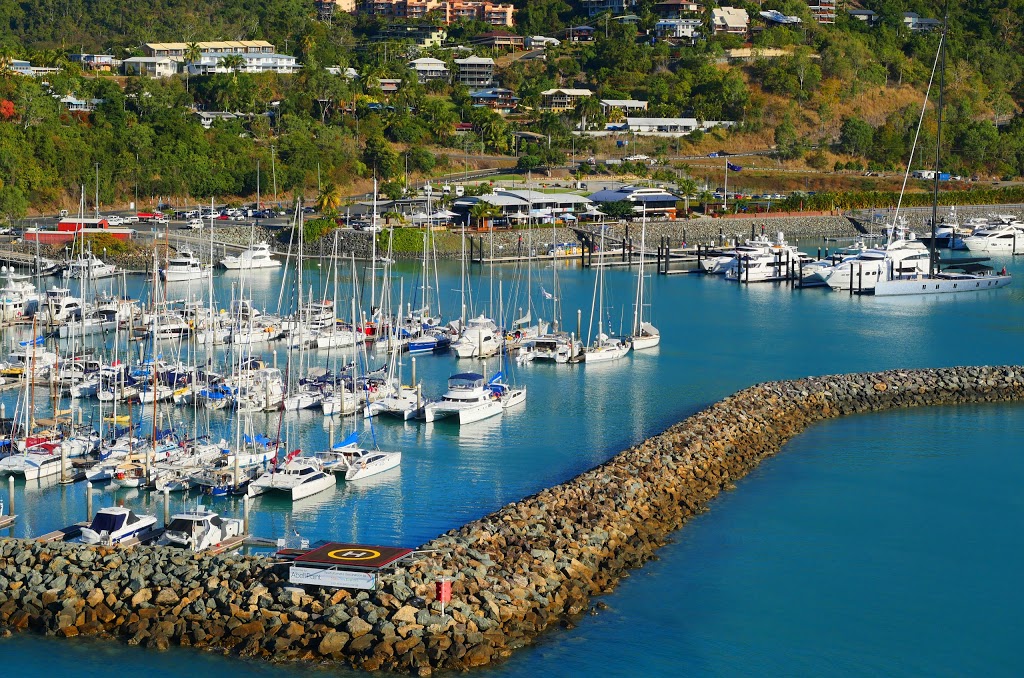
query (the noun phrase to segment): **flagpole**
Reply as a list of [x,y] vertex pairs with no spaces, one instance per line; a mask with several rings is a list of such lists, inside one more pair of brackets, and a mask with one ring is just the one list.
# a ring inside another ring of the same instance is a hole
[[725,173],[724,191],[723,202],[723,211],[727,213],[727,207],[728,185],[728,168],[729,162],[727,157],[725,160]]

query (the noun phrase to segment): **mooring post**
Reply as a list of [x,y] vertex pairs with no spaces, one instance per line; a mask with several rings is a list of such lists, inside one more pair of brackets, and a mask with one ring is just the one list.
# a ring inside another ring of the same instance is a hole
[[91,522],[93,515],[93,503],[92,492],[93,486],[91,481],[86,483],[86,503],[87,515],[86,520]]
[[12,476],[9,476],[8,483],[9,499],[8,504],[9,506],[8,511],[8,515],[13,516],[15,512],[15,499],[14,490],[15,482],[13,474]]
[[243,496],[243,535],[249,535],[250,513],[250,498],[247,494]]

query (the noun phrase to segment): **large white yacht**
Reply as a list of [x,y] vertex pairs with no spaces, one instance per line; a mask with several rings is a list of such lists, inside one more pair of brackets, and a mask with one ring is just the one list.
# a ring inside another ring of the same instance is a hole
[[104,262],[93,254],[89,253],[88,255],[81,257],[70,262],[65,272],[66,276],[71,278],[88,279],[98,279],[112,276],[117,273],[117,269],[115,265]]
[[424,407],[424,419],[429,423],[445,417],[456,417],[459,424],[468,424],[501,414],[503,409],[500,401],[486,385],[483,375],[476,373],[459,373],[451,376],[448,381],[448,389],[440,401],[431,403]]
[[820,272],[826,283],[833,290],[849,290],[872,291],[879,281],[902,276],[928,272],[930,253],[923,243],[915,239],[907,240],[901,239],[893,242],[884,249],[868,249]]
[[964,246],[971,252],[994,253],[1015,253],[1024,251],[1024,223],[1016,221],[1011,223],[1002,223],[978,230],[971,235],[963,239]]
[[261,242],[237,255],[225,256],[220,262],[221,266],[230,270],[276,268],[281,266],[281,262],[272,258],[269,244]]
[[203,263],[190,249],[183,248],[178,251],[177,256],[168,259],[166,267],[160,270],[161,277],[167,282],[177,282],[204,279],[212,273],[212,267]]

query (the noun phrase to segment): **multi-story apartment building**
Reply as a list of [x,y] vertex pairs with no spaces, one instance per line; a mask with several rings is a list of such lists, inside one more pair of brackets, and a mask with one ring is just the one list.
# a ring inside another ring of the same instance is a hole
[[812,16],[819,24],[835,24],[836,18],[837,0],[808,0],[809,9]]
[[[228,54],[271,54],[275,52],[274,44],[265,41],[206,41],[195,43],[201,54],[224,56]],[[146,57],[167,57],[180,62],[184,62],[190,43],[184,42],[175,42],[171,43],[147,43],[142,46]]]
[[589,16],[594,16],[605,12],[609,12],[615,15],[629,14],[637,3],[637,0],[581,0],[581,4]]
[[495,63],[493,59],[485,57],[470,56],[466,58],[453,60],[457,67],[457,82],[472,88],[484,88],[489,87],[494,83]]
[[704,10],[703,6],[689,0],[663,0],[654,5],[653,10],[659,17],[669,19],[684,18],[696,16],[702,14]]
[[593,95],[592,91],[588,89],[562,88],[557,88],[541,92],[541,109],[548,110],[554,112],[561,112],[574,109],[579,102],[584,99]]
[[286,73],[294,73],[302,67],[293,56],[276,53],[274,45],[265,41],[219,41],[196,43],[200,53],[199,60],[188,60],[186,56],[190,43],[181,42],[169,43],[146,43],[143,48],[148,58],[159,59],[168,59],[177,64],[185,64],[191,74],[196,75],[227,72],[232,69],[223,67],[223,58],[230,56],[240,56],[244,63],[237,71],[251,73],[271,72]]
[[429,16],[434,16],[448,24],[464,19],[477,20],[493,25],[502,26],[513,26],[514,7],[510,4],[496,3],[489,0],[361,0],[358,6],[359,11],[369,14],[406,19],[425,19]]
[[427,57],[422,57],[409,62],[407,66],[416,72],[418,83],[423,84],[435,80],[441,80],[448,81],[451,74],[445,62],[438,59]]

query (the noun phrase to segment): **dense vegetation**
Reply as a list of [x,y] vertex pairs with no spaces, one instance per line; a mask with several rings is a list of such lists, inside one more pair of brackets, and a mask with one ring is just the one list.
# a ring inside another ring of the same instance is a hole
[[[579,6],[560,0],[516,0],[518,33],[552,35],[584,21],[598,27],[596,42],[549,47],[546,60],[514,61],[500,72],[501,83],[517,92],[526,113],[507,117],[472,106],[466,88],[437,81],[420,86],[405,63],[415,56],[432,55],[450,62],[459,54],[440,48],[417,51],[407,44],[370,42],[384,20],[339,14],[330,23],[317,21],[310,0],[257,3],[217,0],[199,5],[173,0],[68,3],[44,0],[34,3],[0,0],[0,187],[0,217],[19,218],[31,207],[47,209],[77,201],[82,185],[91,203],[98,168],[101,206],[136,198],[144,203],[163,195],[193,201],[254,195],[258,186],[264,198],[345,190],[359,180],[377,175],[386,194],[400,194],[406,173],[421,175],[443,169],[450,153],[516,154],[521,169],[566,163],[570,150],[582,157],[598,148],[594,139],[573,136],[575,129],[600,127],[622,115],[602,112],[597,98],[635,98],[649,101],[649,115],[738,121],[723,146],[747,138],[775,145],[777,157],[818,168],[892,169],[906,164],[917,128],[921,96],[931,76],[939,35],[910,33],[900,23],[903,10],[940,18],[938,3],[866,0],[883,18],[877,27],[850,19],[841,10],[836,26],[818,26],[798,0],[765,0],[762,5],[739,2],[754,17],[760,9],[776,9],[805,18],[801,30],[771,27],[753,37],[756,48],[784,48],[789,55],[725,65],[721,55],[741,42],[734,36],[720,36],[689,46],[651,40],[646,33],[656,21],[651,0],[638,3],[639,25],[620,23],[605,15],[585,20]],[[1024,0],[971,0],[951,8],[943,139],[944,168],[956,174],[1016,177],[1024,173],[1024,123],[1017,115],[1024,96],[1024,31],[1019,20]],[[305,68],[296,76],[232,74],[165,80],[86,77],[66,59],[69,52],[108,52],[120,57],[138,53],[142,41],[265,38],[298,57]],[[589,87],[597,94],[566,114],[533,113],[543,90],[559,86]],[[925,117],[913,166],[932,166],[937,122],[933,110]],[[62,68],[45,82],[13,75],[6,66],[13,57]],[[190,112],[192,106],[245,114],[205,131]],[[104,100],[93,114],[69,114],[54,97],[68,94]],[[451,37],[462,42],[491,27],[468,22],[450,28]],[[403,88],[389,99],[380,94],[380,78],[403,78]],[[512,136],[521,128],[551,139],[537,145]],[[324,66],[352,67],[360,74],[355,80],[329,73]],[[889,102],[910,86],[918,91],[901,106]],[[473,133],[455,134],[455,122],[472,122]],[[682,145],[701,143],[697,134]]]

